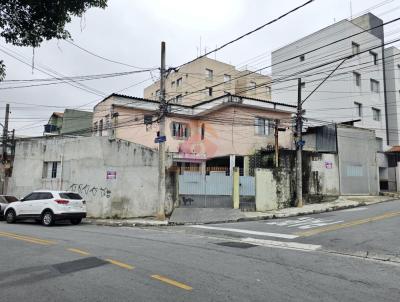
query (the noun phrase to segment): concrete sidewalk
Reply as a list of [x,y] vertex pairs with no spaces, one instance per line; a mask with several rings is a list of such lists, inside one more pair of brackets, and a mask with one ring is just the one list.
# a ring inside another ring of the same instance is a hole
[[95,219],[89,218],[84,220],[84,223],[109,226],[162,226],[173,225],[196,224],[224,223],[229,222],[251,221],[307,215],[339,210],[374,204],[388,201],[399,200],[398,196],[342,196],[334,201],[322,203],[305,205],[301,208],[288,208],[265,212],[243,212],[239,210],[218,208],[176,208],[171,216],[169,220],[159,221],[152,217],[147,218],[127,219]]

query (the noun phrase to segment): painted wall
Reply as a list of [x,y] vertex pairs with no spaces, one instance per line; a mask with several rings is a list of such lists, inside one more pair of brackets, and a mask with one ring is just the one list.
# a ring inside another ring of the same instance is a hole
[[[301,77],[306,86],[302,90],[303,98],[307,97],[326,76],[331,71],[339,65],[340,61],[310,70],[312,68],[348,56],[352,54],[352,42],[359,44],[361,51],[377,47],[372,51],[378,55],[377,65],[373,64],[373,57],[369,51],[355,56],[346,60],[334,74],[304,103],[303,107],[306,111],[306,117],[331,122],[338,122],[361,119],[355,126],[372,129],[376,131],[376,136],[383,139],[384,146],[386,150],[386,132],[383,77],[382,50],[380,46],[382,41],[370,33],[366,32],[333,44],[311,53],[305,54],[303,62],[299,57],[305,53],[343,38],[364,31],[360,27],[347,20],[343,20],[272,52],[272,73],[274,80],[272,88],[272,100],[283,100],[290,104],[297,104],[297,78]],[[371,78],[379,82],[379,93],[371,92]],[[374,120],[372,108],[380,109],[380,121]],[[361,74],[361,85],[357,87],[353,71]],[[355,102],[362,104],[362,113],[359,117]],[[296,76],[279,81],[282,77],[298,72]],[[294,57],[294,59],[281,63],[280,62]]]
[[[255,117],[260,117],[272,120],[278,119],[282,121],[281,126],[288,129],[285,131],[279,131],[279,147],[288,149],[292,148],[292,133],[290,127],[290,113],[271,110],[245,107],[237,105],[234,106],[230,105],[197,118],[199,119],[188,118],[184,116],[168,116],[166,119],[166,149],[170,152],[176,152],[198,154],[206,154],[208,158],[233,154],[240,155],[244,155],[251,154],[254,150],[270,145],[274,146],[274,134],[272,129],[271,134],[264,136],[260,136],[255,133]],[[158,147],[154,140],[157,135],[158,128],[158,124],[148,125],[144,125],[144,114],[153,114],[155,112],[119,106],[114,106],[112,110],[114,113],[118,113],[118,117],[113,120],[115,131],[114,137],[141,144],[153,149]],[[190,128],[190,136],[187,140],[178,138],[172,136],[172,122],[179,122],[188,124]],[[111,98],[100,104],[101,106],[95,110],[93,122],[103,119],[106,114],[109,114],[113,98]],[[201,128],[204,123],[205,137],[201,140]],[[107,135],[108,131],[103,131],[103,135]]]
[[[41,189],[67,190],[76,192],[82,195],[87,202],[88,215],[92,217],[137,217],[154,216],[158,198],[157,188],[158,184],[158,153],[143,146],[120,140],[116,141],[109,141],[107,137],[90,137],[86,138],[48,138],[17,141],[13,174],[9,181],[8,193],[21,197],[34,190]],[[45,161],[60,161],[60,177],[55,179],[43,178],[43,167]],[[171,212],[172,208],[174,192],[167,191],[167,212]],[[107,179],[107,172],[116,172],[116,179]],[[172,164],[169,158],[167,161],[168,167]],[[171,191],[175,188],[170,185]]]

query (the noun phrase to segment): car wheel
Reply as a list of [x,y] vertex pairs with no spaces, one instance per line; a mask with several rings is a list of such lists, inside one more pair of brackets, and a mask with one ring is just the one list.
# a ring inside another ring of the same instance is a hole
[[46,226],[50,226],[54,224],[54,216],[52,212],[48,211],[47,211],[42,214],[42,218],[41,220],[43,225]]
[[14,223],[16,220],[16,214],[14,210],[8,210],[6,213],[6,222],[9,223]]
[[80,224],[82,220],[82,218],[75,218],[70,220],[71,224],[76,225]]

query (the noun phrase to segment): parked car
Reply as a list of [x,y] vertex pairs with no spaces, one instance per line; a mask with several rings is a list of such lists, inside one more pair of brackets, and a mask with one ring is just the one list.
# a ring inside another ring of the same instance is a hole
[[86,203],[80,195],[76,193],[63,191],[56,191],[41,190],[30,193],[19,201],[13,202],[6,207],[4,214],[7,223],[13,223],[19,220],[34,219],[41,222],[44,226],[49,226],[60,220],[69,220],[73,224],[79,224],[86,215]]
[[19,200],[14,196],[10,195],[0,195],[0,218],[3,218],[5,208],[11,203]]

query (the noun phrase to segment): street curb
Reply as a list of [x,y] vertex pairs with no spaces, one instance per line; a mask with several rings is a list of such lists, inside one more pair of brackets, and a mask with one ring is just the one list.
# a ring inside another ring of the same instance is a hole
[[328,212],[349,209],[358,207],[365,206],[398,200],[400,198],[392,198],[392,199],[376,201],[371,202],[361,201],[356,204],[342,205],[336,205],[328,207],[323,209],[313,210],[309,210],[301,212],[293,213],[278,213],[270,214],[266,213],[265,215],[252,217],[245,217],[234,219],[228,219],[211,221],[203,222],[172,222],[168,220],[162,221],[157,221],[155,224],[150,221],[145,222],[111,221],[104,221],[104,219],[101,221],[94,219],[89,218],[84,220],[83,223],[86,224],[102,226],[123,227],[160,227],[171,226],[194,225],[219,224],[227,223],[242,222],[258,221],[282,218],[287,218]]

